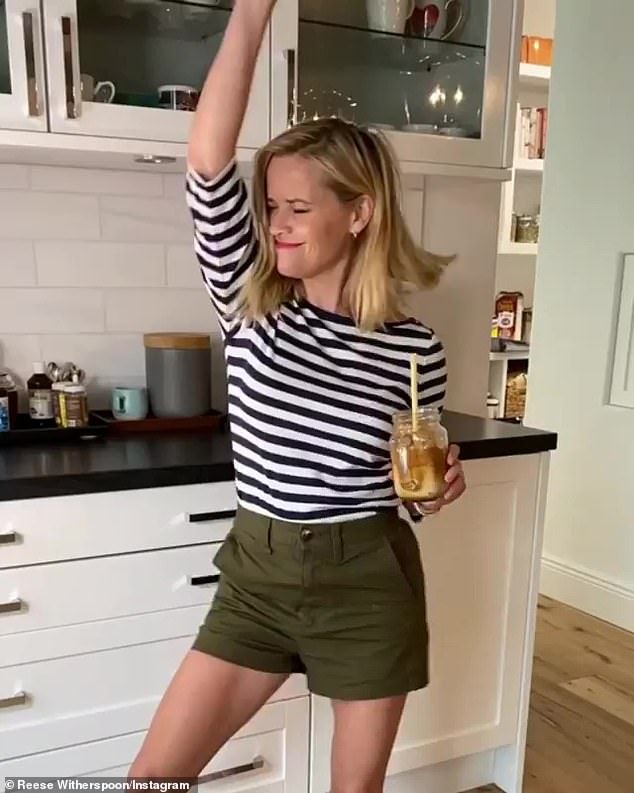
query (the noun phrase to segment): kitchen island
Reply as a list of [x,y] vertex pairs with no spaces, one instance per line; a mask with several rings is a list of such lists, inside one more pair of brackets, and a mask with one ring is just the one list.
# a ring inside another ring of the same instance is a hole
[[[133,436],[67,444],[4,448],[0,457],[0,739],[0,775],[123,775],[134,756],[161,694],[192,639],[214,593],[218,575],[212,559],[231,524],[235,504],[229,436],[224,431],[214,435]],[[425,571],[431,644],[431,684],[410,696],[389,767],[386,793],[456,793],[491,781],[509,793],[521,792],[544,510],[549,456],[556,445],[555,434],[448,412],[443,419],[452,441],[460,444],[469,489],[459,501],[416,527]],[[332,726],[329,701],[308,694],[303,676],[293,676],[205,769],[203,784],[215,792],[324,793],[328,790],[329,743]]]

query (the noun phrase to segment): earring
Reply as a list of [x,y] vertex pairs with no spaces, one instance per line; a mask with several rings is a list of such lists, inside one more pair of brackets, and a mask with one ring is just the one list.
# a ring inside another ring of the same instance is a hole
[[356,231],[352,231],[351,233],[354,239],[356,240],[358,236],[358,232]]

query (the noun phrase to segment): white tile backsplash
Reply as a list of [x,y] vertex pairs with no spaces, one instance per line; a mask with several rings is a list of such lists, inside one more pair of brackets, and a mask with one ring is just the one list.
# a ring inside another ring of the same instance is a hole
[[36,240],[47,239],[76,239],[81,240],[98,239],[100,235],[98,198],[94,196],[80,196],[63,193],[41,193],[33,191],[11,190],[0,190],[0,239]]
[[226,403],[222,346],[218,334],[218,326],[193,253],[191,220],[185,202],[183,175],[32,166],[0,164],[0,367],[6,366],[24,387],[35,361],[74,361],[87,371],[91,407],[108,407],[111,389],[117,385],[143,385],[145,381],[145,353],[142,333],[165,330],[211,332],[213,346],[212,400],[215,407],[224,410]]
[[32,242],[10,241],[0,241],[0,287],[23,286],[31,286],[36,285],[36,271],[33,247]]
[[38,284],[42,286],[70,286],[123,287],[163,286],[166,282],[165,267],[165,251],[163,245],[148,243],[114,243],[98,241],[94,242],[35,242],[35,250]]
[[183,193],[182,198],[166,199],[145,199],[104,196],[100,198],[102,234],[103,240],[116,240],[154,242],[192,242],[192,224]]
[[109,290],[105,293],[106,305],[106,327],[109,332],[183,332],[190,331],[219,333],[218,325],[212,305],[204,288],[194,289],[171,289],[142,289]]
[[40,191],[60,191],[93,195],[161,197],[163,193],[163,182],[161,174],[148,174],[130,171],[120,171],[101,169],[67,168],[36,166],[31,169],[31,188]]
[[194,252],[192,243],[188,244],[176,245],[167,245],[167,282],[169,286],[191,288],[197,288],[203,284],[203,281],[199,264]]
[[0,164],[0,189],[13,189],[20,188],[25,189],[29,187],[29,170],[27,166],[14,164]]

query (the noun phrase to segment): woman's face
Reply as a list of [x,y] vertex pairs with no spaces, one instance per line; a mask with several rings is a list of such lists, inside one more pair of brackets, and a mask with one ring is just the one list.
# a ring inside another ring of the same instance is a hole
[[365,224],[361,219],[357,201],[342,203],[334,192],[325,186],[322,173],[318,164],[299,155],[273,156],[267,171],[267,193],[269,228],[275,244],[277,267],[279,274],[290,278],[302,280],[314,278],[347,263],[351,252],[353,237],[351,232],[359,232]]

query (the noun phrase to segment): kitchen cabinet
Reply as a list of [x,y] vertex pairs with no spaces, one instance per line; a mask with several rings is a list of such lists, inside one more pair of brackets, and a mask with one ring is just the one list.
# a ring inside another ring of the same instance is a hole
[[[514,77],[519,51],[520,0],[450,0],[432,37],[424,38],[414,16],[401,33],[379,30],[371,10],[380,0],[278,0],[257,64],[247,115],[239,140],[240,158],[250,160],[255,149],[294,122],[322,115],[336,115],[379,128],[387,134],[406,173],[440,173],[506,180],[512,157]],[[5,0],[0,7],[0,153],[14,161],[27,161],[30,148],[35,162],[50,159],[67,164],[90,164],[90,152],[95,153],[94,165],[133,166],[145,154],[184,160],[192,112],[164,107],[158,88],[169,85],[199,90],[228,23],[233,0],[48,0],[40,5],[29,0]],[[110,163],[98,158],[104,152],[119,155],[119,161]],[[27,131],[47,132],[40,140],[27,135]]]
[[431,162],[504,169],[510,165],[509,143],[515,119],[510,112],[509,96],[513,93],[512,69],[519,51],[518,23],[519,4],[497,0],[452,0],[447,5],[449,12],[444,22],[442,10],[432,38],[422,38],[419,7],[402,30],[396,24],[397,32],[378,31],[374,8],[381,6],[380,0],[354,0],[345,4],[330,0],[279,0],[273,17],[272,34],[272,121],[274,134],[282,130],[287,123],[331,114],[385,130],[402,162]]
[[[198,0],[194,3],[157,0],[47,0],[44,4],[44,29],[50,110],[50,132],[169,142],[186,142],[193,113],[180,109],[167,109],[159,105],[159,87],[164,86],[189,87],[200,90],[211,61],[217,52],[230,15],[231,1]],[[266,41],[257,64],[250,104],[239,142],[240,146],[256,148],[267,140],[269,131],[269,49]]]
[[14,130],[47,131],[46,98],[44,75],[42,30],[39,3],[28,0],[3,0],[0,4],[0,128]]

